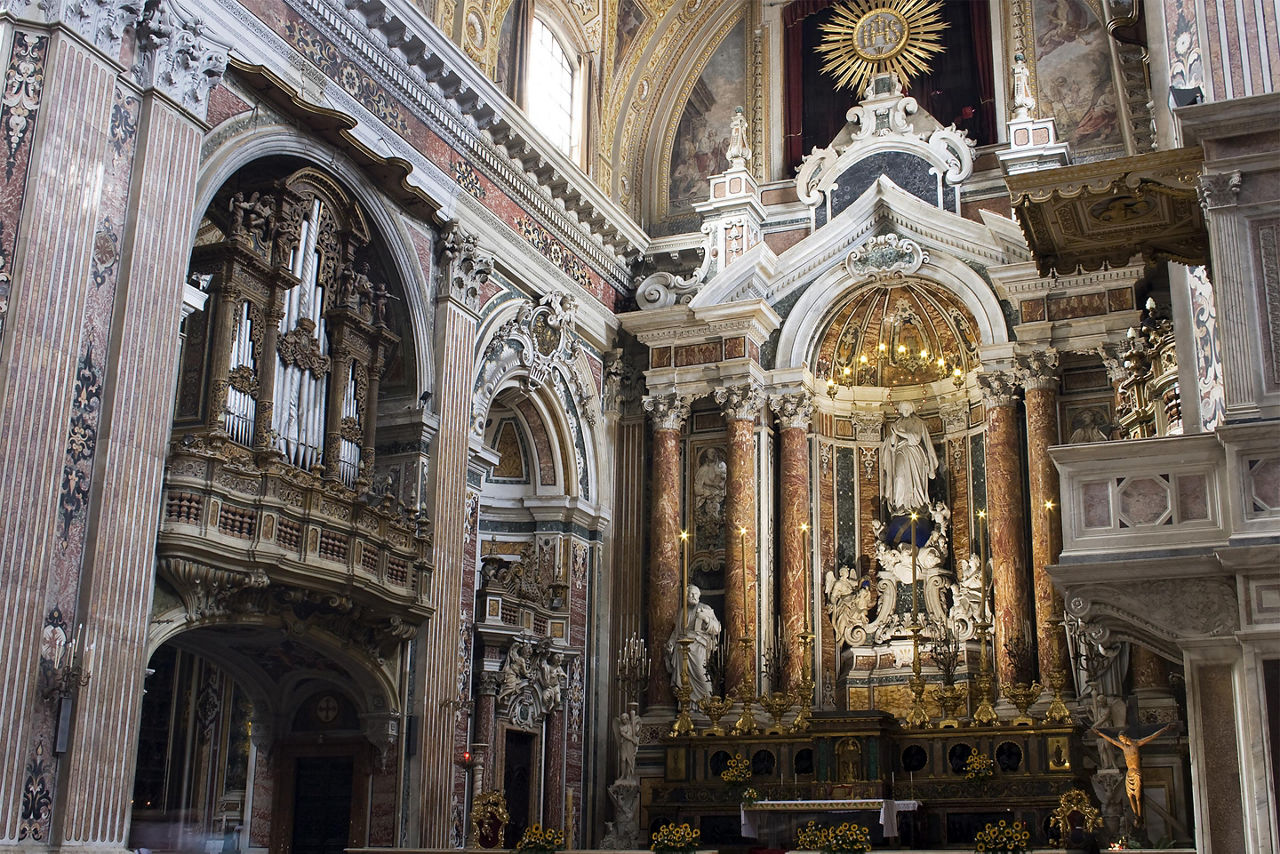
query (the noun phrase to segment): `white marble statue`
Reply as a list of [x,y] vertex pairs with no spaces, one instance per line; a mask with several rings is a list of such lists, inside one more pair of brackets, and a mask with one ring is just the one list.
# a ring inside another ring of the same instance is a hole
[[693,642],[687,646],[692,705],[696,706],[700,700],[711,695],[712,691],[706,667],[710,652],[717,646],[722,627],[711,607],[700,601],[700,588],[690,584],[687,589],[687,618],[683,628],[677,622],[665,647],[665,658],[672,680],[673,689],[679,688],[682,681],[682,645],[677,641],[688,636]]
[[730,143],[726,151],[726,156],[729,160],[731,169],[746,169],[746,161],[751,161],[752,153],[748,139],[748,124],[742,107],[737,107],[731,121],[730,134]]
[[948,617],[953,625],[963,624],[970,629],[984,617],[981,563],[979,556],[971,554],[968,559],[957,559],[957,580],[951,584],[952,604]]
[[920,508],[928,503],[928,480],[937,474],[938,462],[926,424],[915,412],[913,403],[903,402],[897,407],[901,417],[886,426],[886,436],[880,447],[881,481],[881,494],[887,503],[891,513],[895,515],[907,514]]
[[1016,54],[1012,65],[1014,113],[1011,120],[1016,121],[1029,119],[1036,104],[1030,85],[1030,70],[1022,54]]
[[635,710],[629,710],[622,713],[615,719],[614,727],[619,743],[619,771],[618,780],[637,780],[636,761],[640,737],[641,716]]
[[828,608],[837,644],[855,646],[854,633],[858,628],[865,629],[868,623],[868,612],[872,606],[873,594],[869,580],[864,580],[860,585],[848,566],[841,566],[838,575],[830,570],[826,573],[824,589],[827,595]]

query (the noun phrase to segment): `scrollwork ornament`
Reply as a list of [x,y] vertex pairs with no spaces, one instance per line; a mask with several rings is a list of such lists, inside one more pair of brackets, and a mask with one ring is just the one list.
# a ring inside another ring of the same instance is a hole
[[857,277],[872,275],[909,275],[918,271],[923,264],[929,262],[929,255],[913,240],[892,233],[870,237],[863,245],[852,250],[846,258],[845,265],[850,275]]

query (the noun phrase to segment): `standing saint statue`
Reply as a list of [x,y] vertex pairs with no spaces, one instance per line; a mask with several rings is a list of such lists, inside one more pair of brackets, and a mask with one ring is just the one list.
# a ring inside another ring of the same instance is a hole
[[937,474],[938,462],[926,424],[915,412],[914,405],[908,401],[898,405],[899,418],[887,426],[887,434],[880,447],[881,494],[893,515],[904,515],[916,510],[928,503],[928,481]]
[[752,159],[752,151],[748,139],[748,123],[743,109],[740,105],[735,110],[730,129],[730,142],[725,155],[730,160],[730,169],[746,169],[746,163]]
[[1101,738],[1120,749],[1124,756],[1126,767],[1125,785],[1129,803],[1139,826],[1143,823],[1142,800],[1142,775],[1140,753],[1140,748],[1162,735],[1174,726],[1174,723],[1170,723],[1142,739],[1135,739],[1122,732],[1114,739],[1095,727],[1093,731]]
[[672,677],[673,690],[679,688],[682,682],[683,656],[681,638],[690,637],[693,642],[688,645],[688,669],[691,691],[691,702],[695,706],[704,698],[712,695],[711,683],[707,673],[707,662],[711,652],[718,644],[722,628],[720,622],[709,605],[700,602],[700,589],[692,584],[687,587],[687,613],[685,626],[676,625],[664,648],[666,662]]

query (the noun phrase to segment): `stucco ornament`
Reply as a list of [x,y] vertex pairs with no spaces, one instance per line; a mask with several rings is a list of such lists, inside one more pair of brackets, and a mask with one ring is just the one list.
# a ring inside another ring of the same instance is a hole
[[916,241],[891,233],[871,237],[864,243],[850,252],[845,261],[845,266],[850,275],[856,278],[867,276],[902,276],[916,273],[924,263],[929,262],[929,256]]

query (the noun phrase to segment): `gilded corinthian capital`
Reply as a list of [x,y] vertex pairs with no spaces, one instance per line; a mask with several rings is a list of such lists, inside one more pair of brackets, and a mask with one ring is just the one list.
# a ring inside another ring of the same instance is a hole
[[755,383],[749,382],[740,385],[724,387],[715,390],[714,399],[720,406],[727,420],[754,420],[762,408],[763,398],[760,386]]

